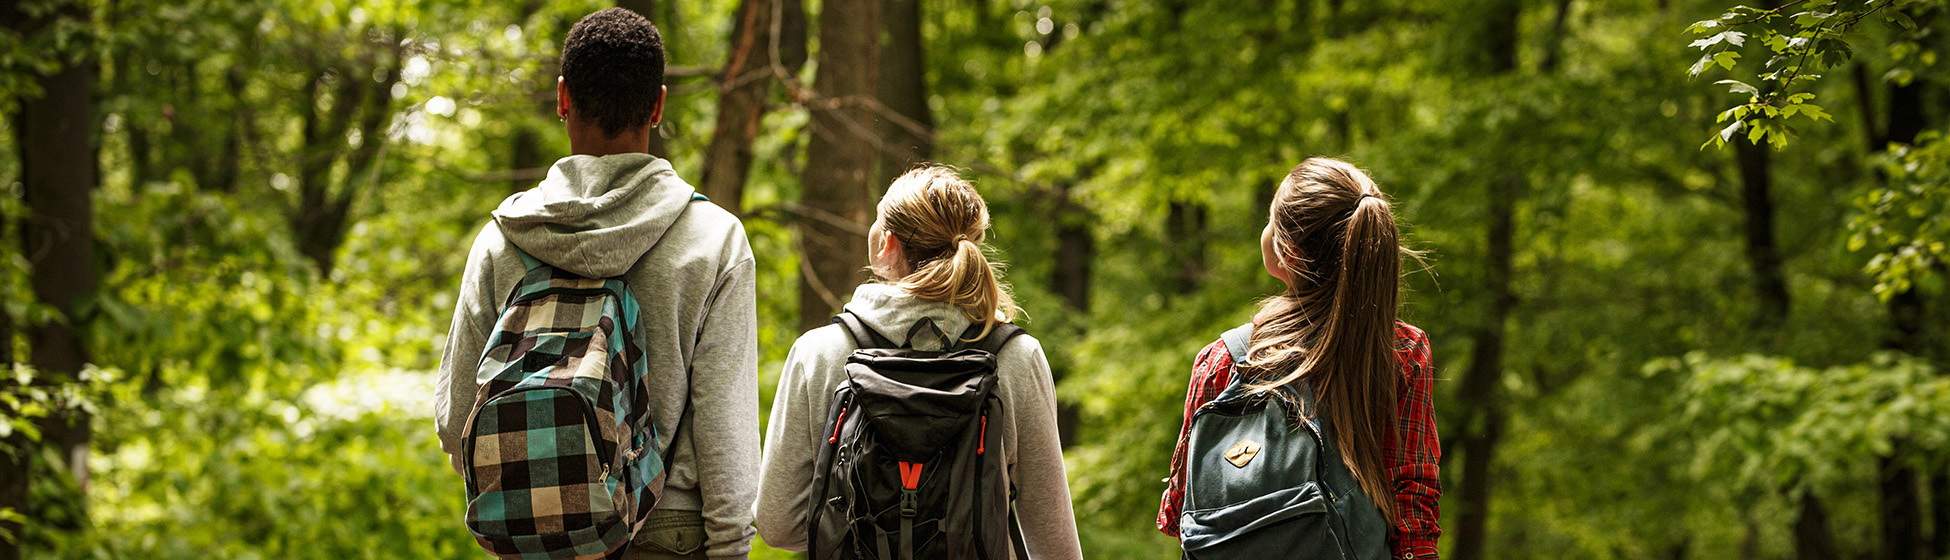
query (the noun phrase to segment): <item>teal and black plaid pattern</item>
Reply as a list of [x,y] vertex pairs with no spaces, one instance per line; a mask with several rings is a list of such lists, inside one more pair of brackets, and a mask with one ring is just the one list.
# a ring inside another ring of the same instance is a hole
[[661,494],[666,462],[654,449],[657,435],[647,419],[646,367],[634,335],[638,305],[622,281],[579,278],[521,254],[528,271],[500,317],[480,364],[478,396],[465,435],[469,505],[466,524],[489,553],[506,558],[537,559],[562,558],[593,559],[619,556]]

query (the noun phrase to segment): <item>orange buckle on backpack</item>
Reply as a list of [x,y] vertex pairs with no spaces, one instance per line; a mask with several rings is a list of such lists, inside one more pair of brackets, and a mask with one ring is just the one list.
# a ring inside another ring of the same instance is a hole
[[918,463],[912,463],[901,461],[899,465],[901,481],[904,488],[901,494],[900,513],[903,517],[914,517],[918,512],[918,494],[917,490],[924,464]]
[[911,463],[903,461],[899,463],[901,481],[905,490],[917,490],[921,473],[924,465],[920,463]]

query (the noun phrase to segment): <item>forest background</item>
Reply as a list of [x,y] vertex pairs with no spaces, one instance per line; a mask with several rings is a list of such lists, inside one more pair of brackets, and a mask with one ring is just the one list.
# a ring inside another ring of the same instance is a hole
[[1950,559],[1950,356],[1945,237],[1950,228],[1950,70],[1941,58],[1950,21],[1944,0],[1796,0],[1745,7],[1713,0],[630,0],[19,0],[0,7],[0,295],[0,486],[0,558],[448,558],[480,555],[460,523],[463,489],[434,442],[430,386],[468,244],[499,199],[532,185],[568,146],[552,107],[559,44],[581,15],[620,3],[653,19],[668,42],[670,105],[652,149],[746,224],[759,264],[761,382],[767,402],[787,349],[801,330],[822,323],[861,276],[870,203],[894,175],[918,160],[962,167],[992,205],[995,247],[1058,376],[1067,459],[1085,551],[1092,558],[1174,558],[1177,542],[1152,528],[1193,354],[1278,288],[1261,270],[1256,239],[1277,180],[1307,156],[1342,156],[1367,168],[1393,200],[1411,246],[1431,252],[1431,267],[1407,275],[1404,316],[1433,339],[1442,459],[1445,558]]

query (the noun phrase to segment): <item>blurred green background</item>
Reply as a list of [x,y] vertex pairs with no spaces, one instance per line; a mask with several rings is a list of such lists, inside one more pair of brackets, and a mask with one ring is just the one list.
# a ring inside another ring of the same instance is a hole
[[[1445,558],[1814,558],[1950,558],[1950,301],[1945,295],[1950,72],[1940,60],[1950,22],[1944,0],[1788,1],[1728,13],[1737,0],[644,0],[624,3],[661,27],[669,54],[669,107],[654,150],[744,220],[759,262],[761,383],[766,401],[795,335],[832,309],[819,290],[846,294],[864,257],[806,241],[806,233],[853,232],[887,178],[916,159],[960,165],[994,211],[993,242],[1061,380],[1071,486],[1088,557],[1171,559],[1177,542],[1152,528],[1193,355],[1279,287],[1261,271],[1257,240],[1269,196],[1284,172],[1309,155],[1341,156],[1367,168],[1393,199],[1408,243],[1431,254],[1431,267],[1407,275],[1404,316],[1433,340],[1443,457]],[[552,107],[556,59],[566,30],[585,13],[617,4],[587,0],[22,0],[0,6],[0,221],[0,362],[15,365],[0,381],[0,558],[449,558],[481,555],[460,522],[464,493],[434,439],[430,388],[467,249],[490,209],[569,149]]]

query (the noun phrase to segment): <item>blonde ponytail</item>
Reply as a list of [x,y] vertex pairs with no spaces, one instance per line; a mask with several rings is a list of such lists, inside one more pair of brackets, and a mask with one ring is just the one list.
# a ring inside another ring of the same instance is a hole
[[939,166],[920,166],[899,177],[890,187],[877,208],[888,233],[901,241],[911,273],[891,283],[920,299],[950,303],[959,308],[970,321],[985,325],[978,339],[987,335],[997,323],[1012,322],[1020,311],[1002,277],[1000,267],[989,260],[982,242],[990,221],[986,205],[974,188],[950,168]]

